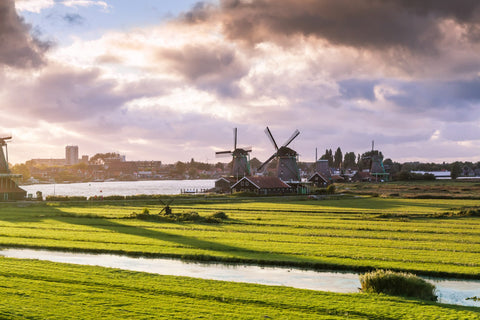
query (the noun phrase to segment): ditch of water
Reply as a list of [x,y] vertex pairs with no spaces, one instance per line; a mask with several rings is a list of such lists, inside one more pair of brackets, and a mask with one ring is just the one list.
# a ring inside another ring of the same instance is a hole
[[[350,272],[317,271],[280,267],[267,267],[248,265],[229,265],[225,264],[188,262],[179,260],[158,258],[133,258],[125,256],[106,254],[92,254],[61,252],[42,250],[20,249],[5,249],[0,251],[0,256],[23,259],[34,259],[65,263],[99,266],[167,275],[183,276],[206,279],[280,286],[285,286],[297,288],[342,293],[350,293],[359,292],[360,282],[358,273]],[[439,302],[459,305],[480,307],[480,301],[466,300],[466,298],[475,296],[480,297],[480,280],[467,280],[432,278],[423,278],[436,286]]]

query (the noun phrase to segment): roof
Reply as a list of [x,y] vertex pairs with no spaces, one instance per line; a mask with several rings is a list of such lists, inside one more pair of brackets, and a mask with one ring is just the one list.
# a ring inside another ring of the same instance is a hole
[[234,183],[238,181],[236,177],[230,176],[232,177],[221,177],[214,182],[217,182],[221,180],[223,180],[230,183]]
[[318,172],[316,172],[307,180],[310,181],[316,176],[318,176],[327,183],[328,181],[328,180],[325,176]]
[[26,194],[27,192],[19,187],[17,186],[13,186],[15,187],[7,188],[9,187],[4,187],[0,188],[0,193],[21,193]]
[[369,172],[365,172],[359,171],[354,175],[355,178],[366,179],[371,179],[373,178],[371,174]]
[[241,179],[231,187],[233,188],[239,183],[246,180],[253,184],[256,188],[261,189],[269,189],[286,188],[290,189],[290,186],[277,177],[257,176],[254,176],[250,177],[245,177]]

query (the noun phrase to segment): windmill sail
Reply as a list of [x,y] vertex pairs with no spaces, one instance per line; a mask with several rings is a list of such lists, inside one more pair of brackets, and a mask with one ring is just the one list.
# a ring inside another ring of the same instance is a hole
[[287,146],[301,133],[297,130],[295,130],[288,140],[279,148],[268,126],[265,130],[266,135],[270,140],[276,151],[259,167],[259,171],[263,170],[269,162],[276,158],[278,159],[277,170],[277,175],[281,180],[286,181],[300,181],[300,175],[298,167],[297,162],[298,153],[294,150]]
[[215,153],[217,157],[232,155],[232,168],[231,175],[237,177],[250,176],[251,174],[250,166],[249,161],[249,154],[252,150],[251,147],[245,148],[241,148],[237,147],[237,135],[238,131],[237,128],[234,128],[233,133],[233,137],[234,147],[233,151],[220,151]]

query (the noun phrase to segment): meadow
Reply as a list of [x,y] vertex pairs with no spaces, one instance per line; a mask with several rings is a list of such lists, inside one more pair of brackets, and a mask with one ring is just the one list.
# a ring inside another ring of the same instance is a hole
[[73,251],[112,253],[216,261],[295,266],[316,269],[328,268],[366,271],[377,268],[407,271],[423,275],[444,275],[466,278],[480,278],[480,217],[454,215],[464,207],[473,207],[480,203],[476,200],[429,199],[396,199],[375,197],[371,198],[350,198],[339,200],[321,200],[271,198],[215,200],[203,199],[199,201],[179,200],[173,207],[174,212],[196,212],[203,217],[218,212],[224,212],[229,218],[220,223],[168,222],[131,219],[132,212],[141,212],[146,206],[153,215],[163,207],[158,203],[129,202],[85,203],[72,204],[59,202],[3,205],[0,215],[0,247],[15,247],[43,248]]
[[454,306],[410,299],[373,294],[339,294],[290,288],[205,280],[182,277],[164,276],[96,267],[72,265],[30,260],[21,260],[2,258],[0,262],[0,319],[7,319],[480,319],[478,308]]
[[[133,218],[147,208],[153,217],[164,208],[157,200],[77,202],[29,202],[0,204],[0,247],[17,247],[100,253],[115,253],[133,256],[172,257],[192,260],[291,266],[305,268],[367,271],[379,268],[411,272],[416,274],[480,279],[480,217],[476,215],[480,201],[475,199],[427,199],[373,196],[349,196],[326,200],[317,200],[306,197],[250,198],[222,197],[178,197],[172,206],[173,211],[179,213],[197,212],[202,217],[223,211],[229,218],[217,223],[193,222],[172,222],[155,219]],[[232,318],[257,319],[265,316],[284,319],[355,318],[361,319],[480,318],[479,308],[467,308],[373,294],[336,294],[280,287],[272,287],[153,275],[94,267],[74,266],[37,261],[0,258],[1,296],[0,318],[36,318],[59,318],[62,313],[71,312],[73,317],[92,318],[100,312],[107,318],[131,317],[138,318],[220,318],[230,313]],[[48,306],[49,302],[58,305],[53,309]]]

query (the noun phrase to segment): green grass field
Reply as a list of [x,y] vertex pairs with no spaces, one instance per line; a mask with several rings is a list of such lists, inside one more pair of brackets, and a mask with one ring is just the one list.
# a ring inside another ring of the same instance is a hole
[[[303,198],[268,198],[238,199],[225,197],[217,199],[210,198],[178,199],[173,206],[174,212],[196,212],[205,217],[221,210],[230,217],[222,223],[177,223],[131,219],[132,212],[140,213],[146,206],[153,215],[163,207],[153,201],[18,203],[0,204],[0,247],[44,248],[73,251],[115,253],[133,255],[176,257],[200,260],[237,262],[317,268],[368,270],[379,268],[399,270],[428,275],[446,275],[464,278],[480,278],[480,216],[441,216],[446,213],[456,213],[463,207],[480,206],[480,200],[385,198],[347,198],[339,200],[307,200]],[[464,308],[368,294],[336,294],[277,287],[270,287],[151,275],[92,267],[73,266],[35,261],[1,258],[0,271],[0,318],[66,318],[59,315],[72,313],[71,318],[93,318],[101,314],[106,318],[167,318],[172,319],[221,318],[228,314],[233,318],[258,319],[265,316],[284,319],[354,318],[365,319],[437,319],[480,318],[480,308]]]
[[454,306],[373,294],[338,294],[281,287],[202,280],[183,277],[163,276],[96,267],[71,265],[39,261],[0,258],[0,318],[5,319],[201,319],[480,319],[479,308]]
[[[209,202],[197,203],[180,203],[173,207],[175,211],[194,211],[202,215],[208,215],[218,211],[224,211],[230,218],[221,224],[175,223],[127,219],[134,212],[141,212],[145,204],[122,203],[73,205],[58,203],[51,203],[21,207],[13,205],[2,207],[0,215],[0,245],[6,247],[44,248],[93,252],[106,252],[137,255],[185,257],[192,259],[271,264],[322,268],[327,267],[357,270],[380,268],[409,271],[419,274],[480,278],[480,217],[451,217],[437,218],[435,214],[479,204],[479,200],[446,200],[362,198],[354,199],[319,201],[273,201],[266,199],[232,201],[227,203]],[[153,213],[161,210],[161,206],[150,204],[148,208]]]

